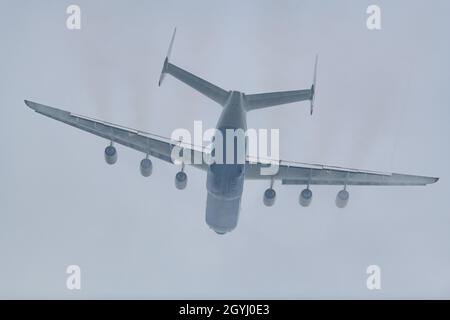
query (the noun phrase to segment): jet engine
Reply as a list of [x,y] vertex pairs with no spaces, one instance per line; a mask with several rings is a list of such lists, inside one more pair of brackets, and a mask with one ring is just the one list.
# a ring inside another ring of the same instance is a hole
[[299,200],[300,205],[304,207],[308,207],[311,204],[313,195],[312,191],[308,188],[305,189],[301,191],[303,192],[300,193]]
[[349,199],[349,193],[347,190],[343,189],[344,190],[339,191],[336,197],[336,205],[338,208],[342,208],[346,207],[347,204]]
[[111,145],[110,145],[106,147],[104,152],[105,160],[107,164],[112,165],[116,163],[117,159],[117,151],[115,147]]
[[140,171],[143,177],[149,177],[152,173],[152,162],[150,159],[146,158],[140,162]]
[[183,171],[179,171],[175,176],[175,185],[177,189],[181,190],[185,189],[185,188],[187,184],[187,174]]
[[273,188],[269,188],[265,190],[263,200],[265,206],[270,207],[274,205],[276,197],[276,193],[274,189]]

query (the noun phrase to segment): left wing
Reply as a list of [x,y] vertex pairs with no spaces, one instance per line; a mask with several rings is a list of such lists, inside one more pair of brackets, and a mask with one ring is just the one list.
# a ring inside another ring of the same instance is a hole
[[383,186],[418,186],[430,184],[437,182],[439,178],[403,174],[378,172],[328,166],[324,165],[279,161],[278,168],[278,172],[274,175],[265,175],[261,173],[261,169],[270,167],[270,165],[255,161],[257,160],[248,159],[246,163],[246,179],[272,180],[271,179],[281,180],[284,185],[350,185]]
[[[35,111],[46,116],[91,133],[106,139],[155,157],[170,163],[175,164],[171,158],[172,149],[176,146],[182,147],[183,153],[187,152],[191,152],[191,159],[199,159],[203,159],[203,148],[173,140],[134,129],[126,128],[121,126],[75,114],[59,109],[37,103],[31,101],[25,100],[26,105]],[[193,164],[193,166],[206,170],[207,166],[202,160],[202,164]]]

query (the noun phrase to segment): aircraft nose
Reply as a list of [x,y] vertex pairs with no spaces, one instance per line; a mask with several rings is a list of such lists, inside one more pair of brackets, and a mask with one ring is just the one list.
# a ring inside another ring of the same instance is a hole
[[208,194],[207,198],[206,213],[206,222],[208,226],[218,234],[222,235],[235,229],[237,225],[238,221],[240,205],[240,198],[230,200],[217,198],[217,197],[209,193]]

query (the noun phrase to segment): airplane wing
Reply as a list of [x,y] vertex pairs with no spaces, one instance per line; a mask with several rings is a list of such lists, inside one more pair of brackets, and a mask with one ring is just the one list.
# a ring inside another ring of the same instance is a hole
[[266,163],[258,162],[254,159],[248,158],[246,164],[246,179],[255,180],[281,180],[282,184],[287,185],[349,185],[372,186],[420,186],[430,184],[437,182],[439,178],[411,175],[370,171],[337,167],[315,164],[298,163],[283,161],[279,161],[278,172],[274,175],[265,175],[261,173],[261,168],[268,168],[270,165]]
[[[191,152],[191,159],[201,158],[203,152],[202,147],[199,147],[141,131],[123,127],[118,125],[75,114],[59,109],[37,103],[31,101],[25,100],[25,104],[36,112],[80,129],[89,132],[98,136],[155,157],[170,163],[174,164],[171,156],[172,150],[175,146],[183,147],[183,152]],[[201,164],[192,164],[194,166],[207,171],[207,165],[203,163]]]

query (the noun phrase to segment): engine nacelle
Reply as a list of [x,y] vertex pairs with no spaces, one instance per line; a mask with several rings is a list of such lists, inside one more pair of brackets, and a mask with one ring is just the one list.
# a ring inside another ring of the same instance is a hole
[[299,197],[299,201],[300,205],[304,207],[308,207],[311,203],[312,201],[313,195],[312,191],[308,188],[307,188],[303,190],[302,191]]
[[347,190],[343,189],[344,190],[339,191],[336,197],[336,205],[338,208],[342,208],[346,207],[347,204],[349,199],[349,193]]
[[115,147],[111,145],[110,145],[106,147],[104,152],[105,160],[107,164],[112,165],[116,163],[117,161],[117,151]]
[[185,189],[185,188],[187,184],[187,174],[183,171],[179,171],[175,176],[175,185],[177,189],[181,190]]
[[272,188],[267,188],[264,193],[263,200],[265,206],[270,207],[274,205],[276,198],[276,193],[274,189]]
[[152,173],[152,162],[150,159],[146,158],[140,162],[140,171],[143,177],[149,177]]

